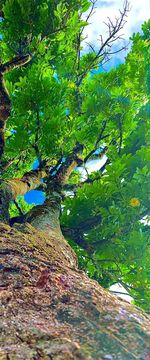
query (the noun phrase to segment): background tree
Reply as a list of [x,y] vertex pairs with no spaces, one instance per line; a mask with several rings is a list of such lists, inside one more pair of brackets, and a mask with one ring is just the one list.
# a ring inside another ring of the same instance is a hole
[[[148,256],[149,252],[148,227],[141,220],[148,217],[149,206],[148,193],[148,162],[147,131],[149,116],[148,98],[149,84],[149,23],[143,25],[143,35],[138,34],[133,36],[133,46],[125,64],[107,73],[99,72],[93,75],[92,70],[103,64],[115,51],[113,43],[120,38],[120,31],[124,25],[128,9],[127,1],[115,22],[108,20],[108,38],[104,41],[102,37],[99,49],[95,50],[90,43],[90,52],[85,54],[82,50],[84,28],[88,23],[96,2],[80,1],[7,0],[2,2],[0,10],[1,54],[0,77],[0,146],[1,168],[0,207],[2,253],[2,312],[3,318],[2,337],[3,345],[1,353],[2,358],[55,359],[80,358],[87,359],[110,358],[135,359],[138,355],[143,359],[148,359],[147,332],[149,325],[146,315],[135,308],[118,300],[77,269],[77,261],[74,252],[63,237],[61,229],[78,255],[80,266],[105,287],[109,287],[114,282],[121,282],[134,297],[136,302],[148,311],[149,297],[149,267]],[[35,189],[44,190],[45,200],[43,205],[29,207],[21,197],[29,191]],[[99,171],[86,176],[84,182],[78,168],[86,168],[88,162],[94,155],[105,161]],[[83,21],[84,11],[89,11],[87,18]]]

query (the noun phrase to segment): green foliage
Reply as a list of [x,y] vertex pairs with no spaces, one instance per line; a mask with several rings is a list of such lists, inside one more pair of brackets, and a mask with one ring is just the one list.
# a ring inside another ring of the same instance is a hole
[[[63,208],[61,222],[64,227],[78,231],[78,236],[69,236],[69,241],[76,251],[78,255],[80,267],[85,269],[89,275],[99,281],[103,286],[108,287],[114,283],[122,283],[134,298],[136,303],[145,309],[149,310],[150,296],[149,288],[150,282],[150,251],[149,226],[142,220],[149,213],[149,167],[150,153],[148,147],[148,139],[150,112],[149,96],[150,92],[150,67],[149,46],[150,22],[143,24],[143,34],[133,34],[132,41],[132,48],[126,59],[125,64],[106,73],[99,72],[91,75],[92,66],[98,66],[98,62],[95,58],[95,53],[82,54],[82,29],[89,24],[82,20],[81,14],[89,9],[90,2],[86,0],[72,0],[60,1],[40,0],[36,1],[36,7],[34,0],[5,0],[3,4],[4,20],[0,22],[0,32],[2,36],[0,43],[0,53],[2,62],[7,61],[14,56],[30,52],[34,54],[30,63],[22,68],[17,69],[6,75],[6,86],[10,94],[12,105],[12,111],[6,129],[6,138],[4,162],[12,160],[11,165],[6,168],[3,179],[22,176],[25,172],[31,170],[33,163],[37,157],[35,146],[38,136],[38,150],[43,161],[48,159],[51,166],[55,165],[62,155],[64,159],[71,152],[77,141],[83,144],[84,148],[82,156],[83,160],[95,147],[100,148],[105,144],[108,148],[109,163],[103,172],[101,170],[89,175],[88,182],[82,183],[77,168],[73,173],[69,181],[70,186],[75,185],[74,197],[64,192]],[[19,202],[24,213],[29,211],[29,207],[21,198]],[[19,215],[13,203],[10,210],[11,216]],[[87,69],[81,82],[78,81]],[[77,237],[81,238],[79,243]]]
[[11,218],[15,217],[20,215],[21,212],[23,216],[25,214],[33,208],[34,204],[30,205],[26,202],[22,196],[20,196],[20,198],[19,196],[15,202],[13,200],[10,204],[9,211]]

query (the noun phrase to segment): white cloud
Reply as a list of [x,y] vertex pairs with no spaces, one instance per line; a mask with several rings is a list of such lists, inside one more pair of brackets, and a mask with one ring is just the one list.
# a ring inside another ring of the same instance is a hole
[[[124,1],[122,0],[117,0],[111,1],[107,0],[103,1],[104,0],[98,0],[96,6],[95,12],[89,21],[91,23],[86,27],[84,31],[84,35],[89,37],[84,41],[96,45],[94,46],[98,46],[100,38],[100,34],[102,34],[105,41],[107,35],[107,28],[104,22],[107,22],[109,16],[112,20],[119,15],[119,9],[122,10]],[[150,4],[149,0],[130,0],[130,10],[128,14],[127,22],[125,25],[123,30],[121,30],[121,34],[124,34],[124,39],[128,42],[133,32],[140,32],[142,23],[149,19],[150,8]],[[120,54],[116,56],[123,59],[125,54]],[[85,42],[83,46],[86,46]]]
[[110,286],[109,290],[113,292],[114,292],[114,294],[118,297],[131,303],[134,299],[129,295],[128,294],[128,293],[124,287],[120,284],[119,283],[117,284],[117,283],[115,284],[111,286]]
[[80,172],[81,176],[81,181],[85,181],[87,178],[89,173],[90,175],[92,172],[100,170],[101,167],[105,164],[107,160],[107,156],[104,154],[100,159],[96,159],[87,161],[85,168],[83,167],[79,167],[76,169]]

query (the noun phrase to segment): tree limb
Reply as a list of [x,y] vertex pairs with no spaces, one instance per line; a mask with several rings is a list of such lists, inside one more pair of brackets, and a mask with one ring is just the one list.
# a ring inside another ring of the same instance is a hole
[[64,163],[62,163],[62,164],[58,170],[55,176],[54,177],[54,181],[55,181],[57,185],[62,186],[66,183],[70,175],[74,169],[76,165],[80,163],[81,165],[82,160],[77,156],[83,149],[83,145],[77,143],[72,152],[66,159]]
[[91,2],[92,4],[89,14],[87,15],[86,22],[88,21],[90,17],[94,14],[95,5],[97,2],[97,0],[92,0]]
[[[97,65],[97,62],[102,56],[104,60],[109,54],[109,53],[113,54],[115,52],[110,52],[110,50],[108,51],[107,49],[111,49],[112,45],[116,40],[121,39],[121,35],[117,35],[121,29],[122,29],[126,22],[126,19],[125,19],[129,10],[129,4],[128,0],[125,0],[123,11],[119,11],[120,13],[120,17],[115,19],[115,22],[111,22],[113,21],[109,18],[108,19],[108,23],[106,23],[106,25],[108,28],[108,36],[106,40],[104,42],[102,36],[101,37],[101,45],[97,53],[91,63],[85,70],[84,72],[80,74],[80,78],[78,82],[78,86],[79,85],[83,82],[82,81],[87,74],[90,70]],[[125,47],[123,46],[120,50],[120,51],[124,49]]]
[[0,65],[0,73],[3,74],[8,72],[14,69],[24,65],[30,61],[32,57],[32,55],[30,54],[25,54],[27,55],[17,56],[11,60],[5,63]]
[[75,226],[70,229],[73,231],[80,231],[84,232],[88,231],[92,229],[96,226],[100,224],[102,220],[102,216],[99,214],[92,217],[91,217],[80,222]]
[[6,183],[10,190],[12,196],[12,200],[19,196],[23,195],[30,190],[36,189],[40,184],[41,184],[40,179],[47,176],[46,172],[41,170],[37,170],[32,170],[29,172],[25,173],[23,177],[21,178],[15,178],[10,180],[6,180],[2,182],[2,187],[4,183],[5,185]]
[[32,143],[32,147],[35,151],[37,159],[39,162],[39,167],[41,167],[42,161],[42,160],[39,148],[39,139],[40,123],[39,110],[37,110],[36,115],[36,123],[35,136],[35,140],[33,145]]
[[24,215],[24,213],[23,213],[21,208],[16,200],[14,200],[14,203],[18,211],[20,216]]
[[9,210],[9,204],[11,200],[15,200],[17,196],[20,196],[25,194],[30,190],[36,189],[41,183],[40,181],[43,177],[47,176],[46,172],[39,170],[32,170],[32,171],[25,173],[23,177],[19,179],[15,178],[10,180],[1,181],[0,188],[0,220],[6,222],[10,221],[9,220],[9,213],[8,208]]
[[57,162],[55,166],[53,166],[50,170],[50,175],[53,175],[51,176],[55,175],[55,171],[56,173],[62,163],[63,157],[62,153],[61,155]]
[[91,245],[85,240],[84,235],[85,232],[89,231],[101,223],[102,219],[101,215],[99,214],[92,217],[90,218],[83,221],[82,221],[74,227],[69,228],[64,226],[61,227],[62,231],[62,233],[72,239],[80,246],[84,249],[88,251],[88,247]]
[[25,64],[31,60],[31,55],[27,54],[28,55],[23,55],[15,58],[5,63],[0,65],[0,160],[2,156],[4,151],[4,134],[6,123],[7,120],[10,115],[11,111],[11,102],[6,88],[5,87],[4,78],[4,74],[12,70]]
[[121,154],[121,150],[123,138],[123,133],[122,124],[122,120],[119,115],[118,123],[119,129],[119,133],[120,137],[119,144],[118,154],[120,155]]
[[1,10],[0,11],[0,16],[3,20],[4,16],[4,12]]
[[[102,136],[106,127],[106,125],[107,121],[105,121],[107,120],[103,121],[101,130],[99,135],[95,143],[94,149],[85,157],[84,162],[85,164],[89,158],[93,155],[97,148],[98,143],[105,137]],[[106,152],[106,148],[104,152],[105,153]],[[103,152],[101,153],[102,155],[103,153]]]

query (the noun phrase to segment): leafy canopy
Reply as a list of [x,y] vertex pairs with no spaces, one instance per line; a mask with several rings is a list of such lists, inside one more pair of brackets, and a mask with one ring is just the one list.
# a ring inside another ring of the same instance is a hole
[[[36,7],[34,0],[5,0],[1,4],[2,19],[0,26],[1,39],[0,46],[1,61],[5,62],[17,54],[25,54],[29,52],[33,55],[31,62],[22,68],[17,69],[6,75],[5,80],[12,104],[12,110],[5,132],[6,141],[3,159],[4,163],[11,162],[2,173],[2,179],[7,179],[20,177],[27,171],[31,170],[35,161],[48,161],[50,171],[60,159],[65,159],[78,141],[84,148],[80,159],[90,159],[96,149],[108,148],[106,164],[100,170],[87,175],[84,182],[76,168],[68,181],[68,187],[64,192],[61,220],[62,228],[78,255],[80,267],[85,269],[89,275],[99,281],[104,287],[108,287],[114,283],[121,283],[134,298],[137,304],[148,310],[150,301],[149,285],[150,281],[150,251],[149,228],[147,223],[149,210],[149,173],[148,162],[150,158],[148,143],[150,108],[149,102],[150,86],[149,48],[150,22],[143,24],[143,34],[133,34],[131,51],[128,55],[124,64],[108,72],[99,71],[93,74],[92,69],[102,62],[106,54],[102,50],[98,58],[92,48],[89,53],[82,52],[83,42],[83,28],[88,25],[88,21],[83,21],[82,14],[90,8],[91,2],[84,0],[76,1],[72,0],[64,1],[36,0]],[[22,198],[18,200],[24,212],[28,211],[28,206]],[[16,215],[18,211],[13,202],[11,209],[11,214]],[[99,157],[103,156],[101,151]]]

